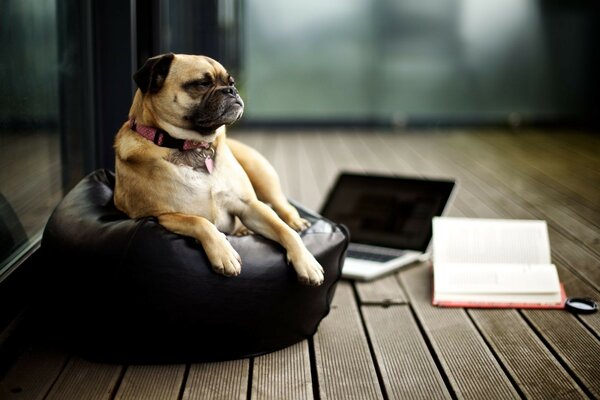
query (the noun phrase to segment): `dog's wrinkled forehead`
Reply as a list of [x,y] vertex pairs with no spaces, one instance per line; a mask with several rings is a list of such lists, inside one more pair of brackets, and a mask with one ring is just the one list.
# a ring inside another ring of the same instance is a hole
[[193,80],[201,81],[203,80],[215,82],[222,81],[226,84],[231,79],[223,66],[215,60],[205,56],[168,53],[149,58],[145,63],[133,76],[134,79],[142,93],[157,93],[166,85],[170,86],[175,85],[181,85],[188,81]]
[[205,56],[183,55],[176,55],[171,66],[171,70],[165,83],[172,84],[181,84],[191,80],[201,80],[214,81],[225,80],[229,77],[225,68],[220,63],[213,59]]

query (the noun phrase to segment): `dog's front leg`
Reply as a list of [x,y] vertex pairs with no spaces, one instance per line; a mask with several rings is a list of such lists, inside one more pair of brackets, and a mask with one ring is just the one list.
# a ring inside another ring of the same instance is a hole
[[270,204],[280,218],[296,231],[302,231],[310,226],[310,222],[300,216],[296,208],[289,203],[282,190],[279,177],[275,169],[263,155],[251,147],[236,140],[228,138],[227,142],[232,152],[248,176],[257,195],[258,199],[265,203]]
[[214,271],[227,276],[236,276],[240,274],[241,270],[241,260],[239,255],[233,248],[223,233],[219,231],[213,223],[203,217],[177,213],[161,214],[158,218],[159,223],[168,230],[181,235],[192,237],[199,241],[204,249]]
[[258,200],[251,200],[240,217],[245,226],[253,231],[279,243],[286,249],[288,262],[291,262],[301,283],[313,286],[317,286],[322,284],[324,279],[324,271],[322,267],[304,245],[298,233],[280,219],[273,209]]

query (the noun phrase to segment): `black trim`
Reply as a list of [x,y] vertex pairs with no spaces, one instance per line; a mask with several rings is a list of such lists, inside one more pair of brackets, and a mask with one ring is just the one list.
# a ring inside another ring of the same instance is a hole
[[93,2],[93,13],[94,35],[93,39],[95,72],[94,77],[95,109],[95,124],[97,131],[95,147],[97,159],[96,166],[110,169],[114,169],[115,157],[113,146],[114,138],[118,130],[127,119],[135,87],[132,76],[137,67],[132,64],[135,52],[133,39],[136,35],[132,23],[132,14],[134,10],[129,1],[109,0]]
[[92,22],[92,8],[91,1],[57,1],[58,56],[60,68],[58,69],[59,87],[59,121],[57,121],[61,135],[61,155],[62,185],[65,192],[74,186],[78,180],[88,172],[94,169],[97,161],[94,146],[95,138],[97,133],[94,121],[94,97],[93,92],[94,66],[92,46],[93,27]]
[[178,139],[171,136],[165,131],[161,130],[158,130],[155,136],[154,144],[158,144],[162,135],[162,144],[159,146],[177,149],[184,152],[184,146],[186,141],[182,139]]
[[132,16],[132,26],[135,33],[136,55],[136,59],[133,64],[136,69],[142,66],[147,59],[160,53],[159,44],[159,35],[160,31],[159,20],[159,0],[132,0],[135,4],[135,15]]

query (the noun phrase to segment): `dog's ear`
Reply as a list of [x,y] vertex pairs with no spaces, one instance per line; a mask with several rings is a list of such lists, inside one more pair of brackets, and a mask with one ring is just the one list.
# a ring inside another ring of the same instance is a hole
[[163,85],[170,68],[174,55],[173,53],[168,53],[149,58],[139,70],[133,74],[133,78],[143,94],[147,92],[154,93],[158,92]]

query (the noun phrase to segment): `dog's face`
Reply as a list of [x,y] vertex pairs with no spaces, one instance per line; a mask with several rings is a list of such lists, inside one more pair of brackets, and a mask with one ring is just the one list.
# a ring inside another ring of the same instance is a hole
[[240,119],[243,113],[244,104],[235,87],[233,78],[220,63],[208,57],[200,56],[168,53],[148,59],[142,68],[134,74],[134,79],[143,95],[144,101],[151,109],[158,123],[164,123],[181,129],[194,131],[204,135],[209,135],[222,125],[229,125]]

